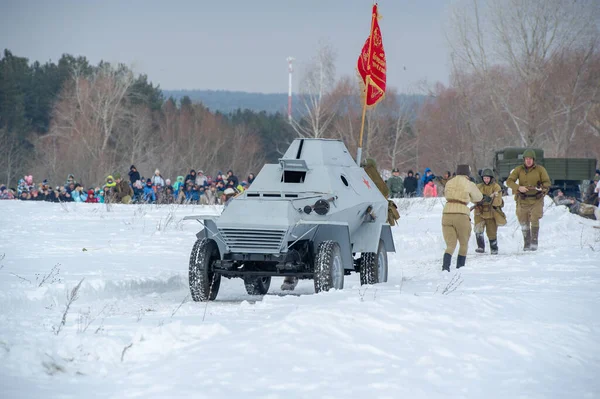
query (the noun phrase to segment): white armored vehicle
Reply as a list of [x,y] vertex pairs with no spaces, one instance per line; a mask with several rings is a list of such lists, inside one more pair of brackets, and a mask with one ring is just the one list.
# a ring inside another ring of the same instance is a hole
[[218,294],[221,278],[243,278],[248,294],[262,295],[267,293],[273,276],[299,279],[313,279],[315,292],[344,288],[344,275],[359,272],[361,284],[373,284],[387,281],[388,268],[387,253],[395,251],[390,225],[387,223],[388,201],[363,169],[356,164],[341,140],[311,139],[295,139],[277,164],[266,164],[248,189],[230,200],[220,216],[188,216],[184,219],[197,219],[203,226],[191,253],[189,269],[189,284],[193,301],[214,300]]

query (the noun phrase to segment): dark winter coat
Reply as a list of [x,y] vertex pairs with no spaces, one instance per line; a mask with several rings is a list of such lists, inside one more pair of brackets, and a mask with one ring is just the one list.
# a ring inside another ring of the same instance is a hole
[[132,184],[141,179],[141,177],[138,171],[137,170],[135,171],[129,171],[129,177]]
[[187,181],[191,180],[193,185],[194,183],[195,185],[196,173],[193,169],[186,177],[184,181],[187,185]]
[[239,185],[239,181],[237,177],[236,176],[232,174],[232,175],[227,177],[228,182],[231,181],[233,181],[233,186],[236,187]]
[[45,201],[50,202],[58,202],[58,198],[55,192],[56,191],[51,190],[47,193],[45,197]]
[[65,192],[66,193],[60,193],[58,198],[60,202],[72,202],[74,201],[72,197],[69,193]]
[[404,186],[406,193],[407,196],[413,195],[416,193],[418,184],[417,179],[413,176],[407,176],[404,180]]

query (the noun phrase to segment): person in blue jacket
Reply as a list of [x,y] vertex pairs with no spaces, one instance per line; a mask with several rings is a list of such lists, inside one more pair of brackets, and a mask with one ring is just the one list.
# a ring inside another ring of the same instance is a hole
[[418,196],[423,196],[423,190],[425,186],[426,185],[431,181],[435,180],[435,176],[431,170],[431,169],[427,167],[424,172],[423,176],[421,178],[418,183]]
[[151,179],[147,179],[146,186],[145,184],[144,191],[144,201],[149,203],[153,203],[156,202],[156,196],[152,183]]
[[87,199],[87,195],[82,186],[78,183],[75,186],[75,190],[72,191],[71,194],[72,197],[74,202],[85,202]]

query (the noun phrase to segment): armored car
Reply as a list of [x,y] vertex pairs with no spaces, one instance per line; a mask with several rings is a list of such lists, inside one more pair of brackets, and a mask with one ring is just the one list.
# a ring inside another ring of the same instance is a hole
[[300,279],[313,279],[316,293],[344,287],[344,276],[354,272],[359,273],[361,284],[373,284],[387,281],[388,271],[387,253],[395,250],[390,226],[387,222],[388,202],[363,169],[357,165],[342,141],[323,139],[295,139],[277,164],[265,164],[250,187],[242,193],[230,199],[219,216],[188,216],[184,219],[194,219],[203,224],[191,253],[189,268],[189,285],[193,301],[216,300],[222,278],[242,278],[250,295],[265,295],[269,289],[272,277],[292,277]]

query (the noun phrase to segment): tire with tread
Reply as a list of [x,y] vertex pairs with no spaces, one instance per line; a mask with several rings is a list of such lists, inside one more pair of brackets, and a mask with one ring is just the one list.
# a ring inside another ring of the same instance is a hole
[[[316,253],[314,268],[314,282],[315,292],[318,293],[324,291],[328,291],[333,288],[338,289],[343,289],[344,274],[344,270],[342,262],[341,251],[339,244],[336,241],[328,240],[320,243]],[[335,270],[341,268],[341,270]]]
[[[366,252],[361,255],[360,266],[360,281],[361,285],[374,284],[387,282],[388,274],[388,265],[387,254],[384,243],[380,240],[378,248],[378,252]],[[382,260],[384,264],[380,265],[380,260]]]
[[212,265],[213,261],[218,260],[219,256],[218,246],[213,240],[204,238],[197,240],[191,252],[189,268],[189,286],[192,299],[197,302],[200,301],[214,300],[217,296],[220,287],[221,275],[216,273],[212,272]]
[[248,277],[244,278],[244,282],[246,290],[249,295],[266,295],[270,287],[271,279],[270,275],[265,277]]

